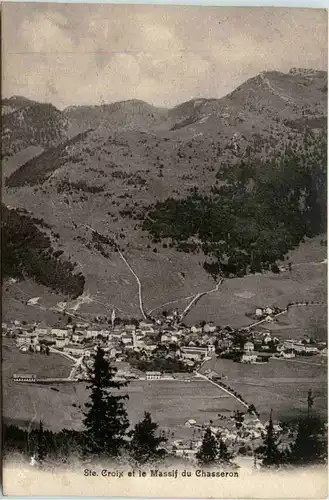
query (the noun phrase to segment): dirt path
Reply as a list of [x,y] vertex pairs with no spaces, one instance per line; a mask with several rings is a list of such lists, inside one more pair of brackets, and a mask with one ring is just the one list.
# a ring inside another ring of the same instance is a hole
[[189,303],[180,316],[180,320],[182,320],[187,314],[190,310],[202,297],[218,291],[224,280],[220,278],[220,281],[216,284],[215,288],[205,292],[200,292],[194,296],[191,302]]
[[223,387],[217,383],[213,381],[206,376],[198,372],[195,372],[196,376],[205,380],[217,387],[223,391],[228,394],[246,408],[248,408],[249,405],[240,399],[227,389]]
[[[147,320],[147,316],[144,310],[142,295],[142,286],[141,282],[139,278],[121,251],[119,247],[119,244],[115,240],[116,247],[121,258],[128,268],[133,275],[137,283],[138,287],[138,298],[139,306],[143,319]],[[99,231],[97,231],[90,226],[85,224],[84,226],[94,232],[94,233],[101,234]]]

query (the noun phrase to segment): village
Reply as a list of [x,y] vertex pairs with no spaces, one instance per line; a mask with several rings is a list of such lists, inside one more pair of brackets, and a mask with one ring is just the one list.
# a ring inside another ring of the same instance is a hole
[[251,456],[253,448],[259,444],[266,425],[261,419],[252,401],[247,401],[226,383],[225,373],[207,368],[207,362],[217,357],[243,364],[259,364],[270,363],[272,358],[293,360],[307,356],[327,357],[327,344],[307,336],[297,339],[281,339],[279,335],[273,335],[266,325],[276,321],[276,316],[282,314],[282,310],[269,306],[257,309],[249,316],[254,322],[245,328],[235,329],[228,326],[222,328],[211,322],[204,321],[197,325],[188,326],[181,322],[177,311],[166,313],[160,318],[141,321],[116,318],[114,309],[107,325],[100,317],[96,323],[68,320],[66,327],[53,327],[16,321],[2,324],[2,335],[9,338],[21,353],[33,352],[46,357],[51,353],[63,356],[72,362],[72,367],[67,378],[55,378],[51,372],[40,380],[35,373],[14,373],[13,382],[29,384],[42,383],[55,384],[64,382],[76,383],[88,380],[88,370],[93,364],[93,352],[101,345],[107,359],[117,368],[115,379],[125,381],[144,381],[153,385],[157,381],[170,381],[174,384],[203,381],[213,384],[227,397],[232,398],[241,410],[235,410],[225,414],[219,414],[216,421],[199,421],[186,415],[185,427],[186,437],[182,439],[169,432],[167,439],[167,450],[174,455],[193,461],[200,446],[205,429],[209,427],[214,435],[220,435],[222,440],[238,455]]
[[[297,339],[282,339],[266,328],[266,323],[276,322],[276,317],[283,312],[279,308],[267,306],[263,308],[256,308],[255,312],[249,316],[256,321],[245,328],[233,329],[228,326],[222,328],[211,322],[204,322],[189,327],[181,322],[176,309],[171,313],[165,313],[162,318],[142,321],[117,319],[113,310],[110,324],[93,325],[88,322],[73,322],[71,317],[65,327],[49,327],[17,321],[2,324],[2,334],[13,338],[16,346],[22,352],[30,351],[43,353],[56,352],[74,361],[80,361],[72,380],[86,380],[88,367],[92,361],[92,353],[100,346],[104,349],[107,358],[114,363],[123,363],[130,368],[118,372],[117,376],[125,378],[144,378],[148,380],[171,379],[183,373],[188,378],[206,361],[214,356],[230,359],[236,362],[253,364],[269,362],[271,358],[293,359],[297,356],[327,355],[327,342],[318,342],[308,336]],[[209,373],[208,377],[225,378],[225,374]]]

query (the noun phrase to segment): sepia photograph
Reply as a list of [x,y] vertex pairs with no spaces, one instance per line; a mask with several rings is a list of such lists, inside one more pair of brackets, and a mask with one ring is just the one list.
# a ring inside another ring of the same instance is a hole
[[324,9],[292,8],[12,2],[2,4],[2,170],[1,229],[2,313],[1,346],[3,482],[4,495],[40,495],[192,498],[326,498],[328,494],[327,251],[327,108],[328,12]]

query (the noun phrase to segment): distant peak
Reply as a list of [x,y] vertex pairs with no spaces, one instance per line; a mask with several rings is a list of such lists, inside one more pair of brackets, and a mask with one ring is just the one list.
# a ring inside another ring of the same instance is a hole
[[294,67],[290,69],[289,74],[298,75],[308,76],[313,75],[319,73],[324,73],[321,71],[310,68],[298,68]]
[[31,100],[23,96],[18,95],[14,95],[10,97],[9,100],[14,101],[22,101],[31,102]]

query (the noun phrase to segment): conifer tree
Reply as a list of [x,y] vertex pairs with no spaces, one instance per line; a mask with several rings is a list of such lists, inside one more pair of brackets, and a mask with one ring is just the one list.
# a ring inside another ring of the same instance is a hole
[[111,365],[105,357],[104,350],[98,346],[94,359],[93,367],[89,371],[89,385],[86,387],[91,391],[90,396],[90,401],[85,405],[87,410],[84,414],[85,435],[86,435],[85,453],[98,456],[117,457],[120,453],[127,443],[125,437],[129,426],[129,422],[126,409],[124,404],[124,400],[128,399],[128,395],[120,394],[119,390],[128,383],[114,380],[117,369]]
[[39,463],[42,463],[45,458],[47,454],[47,448],[46,441],[44,433],[43,424],[41,420],[40,420],[39,424],[39,428],[37,429],[37,433],[36,454],[36,458]]
[[322,421],[315,415],[311,415],[311,410],[314,403],[314,398],[310,389],[307,398],[307,417],[299,420],[296,439],[291,448],[289,456],[289,462],[296,465],[306,465],[320,463],[324,463],[327,455],[327,448],[325,434],[325,429]]
[[213,435],[210,428],[208,427],[205,432],[200,450],[197,452],[196,457],[200,464],[205,465],[211,465],[215,463],[218,455],[218,444],[216,439]]
[[230,464],[233,457],[233,454],[229,452],[226,444],[219,436],[218,456],[218,462],[223,465],[228,465]]
[[167,438],[161,433],[160,436],[156,436],[156,432],[158,429],[158,424],[152,421],[151,415],[149,412],[145,412],[144,419],[135,425],[134,430],[129,433],[132,438],[130,444],[130,456],[139,464],[143,464],[155,461],[164,457],[166,453],[165,449],[161,448],[161,444],[166,442]]
[[289,462],[295,465],[307,465],[311,464],[324,463],[326,459],[327,451],[326,441],[324,435],[324,425],[318,417],[308,417],[305,419],[300,419],[298,426],[296,439],[292,446],[289,458]]
[[275,466],[279,466],[282,462],[283,457],[278,447],[279,445],[277,437],[274,428],[272,417],[272,409],[271,409],[269,421],[267,428],[266,434],[263,438],[263,445],[259,447],[256,451],[262,459],[262,465],[265,467]]

